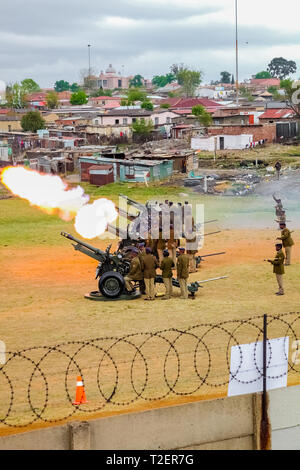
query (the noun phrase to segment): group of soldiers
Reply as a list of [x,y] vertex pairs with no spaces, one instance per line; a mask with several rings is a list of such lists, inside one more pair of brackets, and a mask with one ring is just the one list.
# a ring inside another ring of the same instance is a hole
[[[179,213],[182,214],[182,220],[187,220],[187,216],[190,213],[192,224],[193,226],[192,213],[192,209],[188,202],[184,204],[178,203],[175,208],[174,202],[165,201],[164,205],[157,203],[154,205],[161,216],[165,210],[169,210],[170,216],[170,233],[168,239],[163,238],[163,233],[161,220],[159,223],[159,235],[157,239],[148,239],[139,243],[131,249],[131,257],[130,270],[125,278],[125,286],[128,292],[132,292],[135,290],[134,283],[138,283],[140,288],[141,294],[146,295],[145,300],[155,300],[155,280],[158,268],[162,271],[162,276],[166,291],[162,300],[169,300],[173,295],[173,285],[172,283],[174,270],[177,270],[177,278],[180,285],[181,295],[182,299],[189,299],[188,286],[189,274],[197,272],[196,260],[195,256],[198,251],[193,244],[195,236],[191,241],[191,245],[187,244],[187,249],[180,246],[180,239],[175,239],[175,224],[176,210],[180,209]],[[185,228],[183,225],[183,233]]]
[[154,301],[156,296],[155,289],[155,280],[158,267],[162,272],[162,276],[166,291],[162,300],[170,300],[173,294],[173,270],[177,268],[177,278],[179,282],[181,291],[181,299],[189,299],[188,287],[189,269],[190,260],[184,247],[179,247],[179,255],[175,260],[170,256],[170,252],[166,249],[163,250],[161,262],[157,258],[153,253],[153,249],[142,242],[137,248],[133,248],[131,252],[131,258],[130,270],[127,276],[125,276],[125,286],[128,292],[133,292],[135,289],[132,282],[138,282],[140,287],[141,293],[146,295],[145,300]]
[[[276,254],[274,260],[266,260],[273,265],[273,271],[276,276],[279,290],[275,295],[281,296],[285,294],[283,280],[283,276],[285,273],[285,266],[291,266],[291,261],[292,247],[294,246],[294,242],[292,236],[291,237],[292,232],[287,228],[286,221],[286,212],[283,207],[282,201],[274,196],[273,197],[276,203],[276,207],[275,208],[280,230],[281,230],[281,236],[276,239],[281,241],[277,242],[275,246],[276,250]],[[284,255],[283,248],[285,252]]]

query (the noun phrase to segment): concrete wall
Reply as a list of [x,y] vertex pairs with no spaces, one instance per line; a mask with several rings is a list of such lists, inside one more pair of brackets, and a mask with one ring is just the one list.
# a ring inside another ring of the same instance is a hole
[[[261,410],[261,394],[220,399],[211,401],[204,401],[134,413],[127,414],[82,422],[73,422],[59,426],[8,436],[0,437],[0,450],[71,450],[176,450],[250,450],[259,449],[259,437]],[[300,450],[300,386],[269,392],[269,412],[271,427],[272,450]]]
[[269,393],[269,399],[270,403],[269,408],[272,431],[272,450],[300,450],[300,386],[296,386],[294,387],[290,387],[286,389],[274,390]]
[[34,450],[56,449],[131,450],[152,450],[159,449],[163,450],[186,449],[241,449],[250,450],[255,448],[256,413],[254,412],[255,402],[252,395],[247,396],[228,398],[211,401],[205,401],[164,408],[156,409],[138,413],[132,413],[85,422],[71,423],[63,425],[0,438],[0,450],[10,449],[30,449]]
[[208,128],[208,133],[210,136],[214,135],[232,135],[249,134],[253,135],[253,141],[257,142],[260,140],[267,139],[268,143],[272,143],[276,138],[276,124],[259,125],[253,124],[255,125],[243,126],[235,125],[213,126]]

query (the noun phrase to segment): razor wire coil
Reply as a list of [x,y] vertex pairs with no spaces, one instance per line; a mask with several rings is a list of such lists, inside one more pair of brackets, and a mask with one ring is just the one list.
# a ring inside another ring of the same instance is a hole
[[[205,323],[192,326],[185,329],[172,328],[154,332],[140,332],[117,337],[103,337],[87,340],[66,342],[52,346],[40,346],[7,353],[6,363],[0,366],[0,387],[6,391],[6,399],[0,410],[0,425],[16,428],[25,428],[37,422],[56,423],[67,420],[78,412],[90,414],[102,411],[109,405],[117,408],[129,406],[140,400],[147,402],[153,402],[173,397],[184,397],[194,395],[204,388],[215,389],[227,386],[230,380],[236,380],[243,384],[250,384],[259,380],[264,376],[257,357],[257,345],[262,340],[263,330],[261,315],[241,320],[229,320],[214,324]],[[296,324],[300,317],[299,311],[268,317],[268,338],[276,335],[279,328],[282,337],[290,337],[297,345],[296,352],[300,347],[296,330],[300,330]],[[244,363],[241,345],[250,341],[255,344],[253,360],[257,374],[254,380],[242,380],[237,377]],[[87,407],[82,405],[73,406],[75,376],[81,376],[85,388],[92,378],[96,385],[93,389],[93,398]],[[232,345],[239,348],[239,364],[235,371],[231,371],[230,362],[230,353]],[[63,383],[64,396],[53,396],[52,389],[56,382]],[[47,361],[54,361],[56,354],[59,359],[54,362],[62,369],[57,372],[47,366]],[[288,358],[288,372],[299,373],[295,363]],[[268,367],[272,361],[272,347],[268,342]],[[280,379],[284,375],[268,375],[269,379]],[[27,380],[18,377],[24,371],[28,376]],[[55,415],[55,408],[60,408],[60,416]],[[224,336],[226,340],[218,343]],[[84,354],[88,359],[82,360]],[[20,401],[19,394],[23,397]]]

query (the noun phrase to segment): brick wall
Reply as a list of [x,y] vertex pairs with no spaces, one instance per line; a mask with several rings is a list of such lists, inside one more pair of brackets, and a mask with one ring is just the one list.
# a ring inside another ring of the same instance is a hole
[[215,126],[208,128],[208,136],[225,135],[229,135],[252,134],[253,136],[253,140],[256,142],[260,140],[267,139],[268,143],[272,143],[276,138],[276,124],[260,125],[244,125],[240,126],[240,125]]

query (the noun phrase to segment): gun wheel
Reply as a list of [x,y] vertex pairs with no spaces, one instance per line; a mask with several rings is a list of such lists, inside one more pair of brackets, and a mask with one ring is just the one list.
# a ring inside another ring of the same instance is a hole
[[113,299],[119,297],[123,293],[124,289],[124,278],[119,273],[115,272],[108,272],[104,274],[100,277],[99,284],[99,289],[103,296]]

